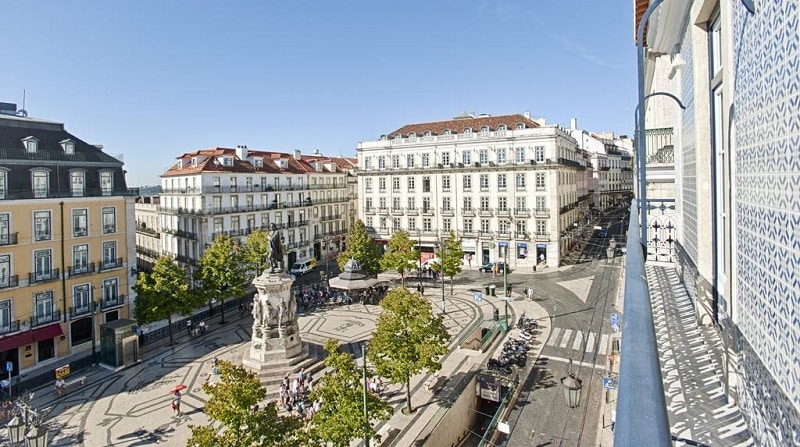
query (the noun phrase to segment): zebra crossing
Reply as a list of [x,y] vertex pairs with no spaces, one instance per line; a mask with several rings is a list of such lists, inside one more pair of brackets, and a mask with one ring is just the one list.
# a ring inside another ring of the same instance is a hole
[[604,353],[607,346],[609,334],[597,334],[596,332],[554,327],[546,344],[548,346],[574,350],[572,351],[594,352],[599,345],[600,354]]

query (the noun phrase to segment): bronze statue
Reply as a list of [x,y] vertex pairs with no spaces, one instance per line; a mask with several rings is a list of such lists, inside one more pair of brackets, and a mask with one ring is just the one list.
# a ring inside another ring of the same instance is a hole
[[283,271],[282,265],[283,263],[283,249],[280,232],[276,230],[278,229],[274,223],[271,226],[270,231],[269,252],[268,256],[270,264],[270,273]]

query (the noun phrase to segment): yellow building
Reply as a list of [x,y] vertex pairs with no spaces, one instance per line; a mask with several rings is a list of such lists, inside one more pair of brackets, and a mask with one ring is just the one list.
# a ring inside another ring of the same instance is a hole
[[101,146],[90,145],[66,131],[63,124],[28,117],[13,104],[0,103],[0,363],[0,369],[4,370],[6,361],[13,364],[13,376],[34,368],[60,367],[64,357],[81,352],[99,351],[99,324],[130,316],[130,292],[134,281],[131,268],[135,266],[133,235],[133,196],[126,187],[122,162],[104,153]]

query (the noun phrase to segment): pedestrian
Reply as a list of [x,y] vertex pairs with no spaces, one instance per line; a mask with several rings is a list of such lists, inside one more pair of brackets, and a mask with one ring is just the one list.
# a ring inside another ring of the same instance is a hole
[[191,319],[187,319],[186,322],[187,328],[187,332],[189,336],[192,336],[192,323]]
[[59,397],[63,395],[65,391],[65,381],[60,376],[55,382],[55,388],[57,397]]
[[176,390],[174,394],[173,395],[171,406],[174,412],[176,412],[180,417],[181,413],[181,398],[182,397],[180,391]]
[[615,427],[616,413],[615,409],[612,409],[611,414],[611,423],[610,427],[613,434]]
[[238,307],[239,312],[241,316],[244,316],[245,312],[245,307],[243,302],[241,301],[240,300]]

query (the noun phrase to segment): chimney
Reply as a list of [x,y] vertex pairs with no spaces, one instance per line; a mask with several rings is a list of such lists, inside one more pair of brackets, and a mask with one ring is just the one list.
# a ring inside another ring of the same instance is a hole
[[301,158],[301,150],[299,149],[295,149],[294,152],[294,157],[296,160],[300,160]]
[[573,130],[577,130],[577,119],[575,118],[571,118],[570,123],[570,129]]
[[523,114],[525,118],[530,119],[530,113],[529,111],[525,111],[527,112],[523,112],[525,113]]
[[248,156],[248,149],[246,145],[237,145],[236,152],[236,156],[241,160],[246,160]]

